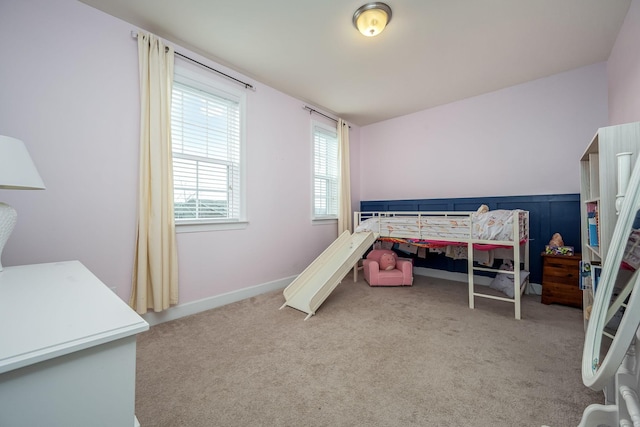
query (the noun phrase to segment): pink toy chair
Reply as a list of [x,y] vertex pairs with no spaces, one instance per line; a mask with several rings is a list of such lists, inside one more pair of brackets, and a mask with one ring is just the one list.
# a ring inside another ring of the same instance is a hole
[[[364,277],[370,286],[411,286],[413,279],[412,271],[413,267],[413,263],[411,259],[402,258],[398,258],[396,254],[392,250],[375,249],[370,252],[363,261]],[[380,270],[380,259],[383,254],[392,254],[396,259],[396,265],[394,269],[388,270]]]

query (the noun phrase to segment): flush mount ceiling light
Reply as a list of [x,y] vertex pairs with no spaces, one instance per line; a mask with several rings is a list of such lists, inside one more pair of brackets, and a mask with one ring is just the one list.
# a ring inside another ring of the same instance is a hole
[[391,8],[386,4],[381,2],[372,2],[365,4],[356,10],[353,16],[353,24],[362,34],[368,37],[372,37],[377,35],[382,32],[390,20],[391,20],[392,14]]

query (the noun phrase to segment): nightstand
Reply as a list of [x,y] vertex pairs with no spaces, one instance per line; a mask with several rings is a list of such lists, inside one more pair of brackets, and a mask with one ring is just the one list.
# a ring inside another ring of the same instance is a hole
[[554,303],[582,308],[582,292],[579,287],[579,264],[582,258],[580,254],[570,255],[553,255],[542,253],[543,261],[542,295],[541,302],[544,304],[550,304]]
[[5,426],[132,426],[136,425],[135,413],[136,335],[148,329],[149,324],[78,261],[52,263],[7,267],[0,273],[0,402],[0,425]]

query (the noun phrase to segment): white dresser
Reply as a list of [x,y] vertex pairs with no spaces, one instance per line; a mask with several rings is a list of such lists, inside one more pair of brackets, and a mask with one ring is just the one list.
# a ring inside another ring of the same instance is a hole
[[0,272],[0,427],[26,426],[71,427],[89,426],[128,427],[137,424],[134,413],[135,395],[136,334],[148,329],[149,325],[105,285],[78,261],[8,267]]

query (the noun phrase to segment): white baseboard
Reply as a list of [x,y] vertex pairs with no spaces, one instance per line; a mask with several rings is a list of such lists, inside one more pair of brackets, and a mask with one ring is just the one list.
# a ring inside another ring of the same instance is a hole
[[[414,267],[413,271],[415,275],[425,276],[430,277],[461,282],[468,283],[468,275],[465,273],[452,272],[448,271],[421,267]],[[491,277],[481,276],[475,275],[474,278],[474,283],[485,286],[489,286],[493,279]]]
[[530,290],[530,294],[541,295],[542,293],[542,285],[537,283],[530,283],[529,290]]
[[[433,269],[421,267],[414,267],[414,274],[423,276],[468,283],[468,277],[466,273],[451,272],[444,270]],[[493,278],[491,277],[474,275],[474,283],[485,286],[489,286]],[[529,283],[529,294],[541,295],[542,287],[540,284],[534,283]]]
[[252,297],[276,290],[283,289],[291,283],[297,276],[290,277],[281,279],[266,283],[211,297],[183,304],[179,304],[159,313],[153,312],[148,312],[142,316],[151,326],[198,313]]
[[[297,276],[291,276],[289,277],[223,294],[183,304],[179,304],[159,313],[153,312],[148,312],[142,316],[151,326],[198,313],[259,295],[272,291],[283,289],[291,283]],[[414,274],[424,276],[467,283],[468,278],[466,273],[459,273],[421,267],[414,267]],[[474,283],[486,286],[490,285],[492,278],[484,276],[474,276]],[[541,285],[534,283],[530,283],[529,293],[541,295]]]

